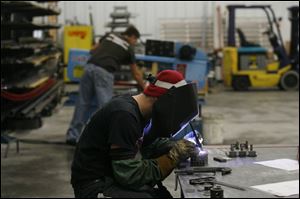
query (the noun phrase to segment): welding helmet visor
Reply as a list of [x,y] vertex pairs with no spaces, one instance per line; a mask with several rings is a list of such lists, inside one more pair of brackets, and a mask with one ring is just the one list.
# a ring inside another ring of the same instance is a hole
[[155,133],[159,137],[171,137],[182,129],[194,118],[198,115],[197,92],[197,88],[195,83],[190,83],[182,86],[170,88],[166,93],[159,97],[157,101],[154,103],[152,113],[152,120],[151,131]]

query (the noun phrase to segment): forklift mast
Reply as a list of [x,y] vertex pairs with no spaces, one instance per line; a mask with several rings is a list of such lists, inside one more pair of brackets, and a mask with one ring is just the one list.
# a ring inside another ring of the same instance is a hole
[[290,55],[289,55],[292,65],[293,70],[295,70],[299,72],[299,7],[297,6],[293,6],[288,9],[290,13],[289,19],[291,22],[291,29],[290,48]]
[[[273,10],[270,5],[256,5],[252,6],[240,5],[228,5],[227,8],[229,12],[229,16],[228,23],[229,21],[228,30],[228,44],[226,44],[230,47],[236,47],[235,34],[236,29],[235,18],[236,18],[235,11],[238,9],[262,9],[265,13],[268,20],[269,25],[269,29],[266,33],[268,34],[270,42],[272,46],[274,53],[277,55],[280,62],[280,68],[282,68],[290,64],[290,60],[288,56],[284,47],[284,43],[282,37],[278,21]],[[273,27],[274,25],[272,24],[275,24],[277,35],[275,32]]]

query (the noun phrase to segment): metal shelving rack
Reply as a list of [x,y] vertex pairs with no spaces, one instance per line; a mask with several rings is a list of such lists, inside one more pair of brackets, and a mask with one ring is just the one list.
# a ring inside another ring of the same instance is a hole
[[[57,24],[45,23],[46,16],[57,16],[61,13],[57,8],[53,7],[53,2],[49,3],[41,3],[30,1],[1,1],[1,131],[19,129],[30,129],[42,127],[42,116],[51,115],[54,108],[60,101],[63,93],[63,78],[62,55],[61,51],[56,45],[53,38],[49,35],[49,30],[54,29],[59,29],[60,25]],[[42,18],[41,22],[36,22],[36,17]],[[38,37],[33,33],[37,33]]]
[[115,32],[119,33],[126,29],[130,24],[130,18],[132,18],[133,17],[131,13],[127,10],[127,6],[116,6],[115,5],[114,10],[110,15],[112,21],[107,24],[106,27],[111,29],[110,33],[111,32]]

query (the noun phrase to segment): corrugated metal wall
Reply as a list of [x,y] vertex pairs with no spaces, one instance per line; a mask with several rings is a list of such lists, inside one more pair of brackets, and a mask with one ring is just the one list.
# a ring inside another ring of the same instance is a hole
[[124,5],[128,7],[128,10],[136,16],[135,18],[131,19],[132,23],[136,25],[140,29],[142,33],[148,34],[152,34],[155,39],[159,36],[159,19],[178,18],[199,18],[203,16],[203,9],[212,4],[207,2],[187,1],[183,2],[183,1],[115,1],[83,1],[85,2],[77,1],[60,1],[58,6],[62,9],[62,13],[59,19],[60,23],[64,23],[67,20],[73,19],[76,17],[80,23],[89,24],[89,9],[90,7],[93,14],[95,29],[96,34],[102,34],[109,30],[105,28],[105,24],[111,20],[109,16],[112,11],[114,6]]
[[[220,5],[223,13],[226,11],[225,6],[229,4],[246,4],[250,5],[257,4],[271,4],[274,9],[277,16],[283,18],[282,29],[284,40],[289,40],[290,28],[290,24],[288,20],[288,15],[287,8],[293,5],[299,5],[299,1],[275,1],[271,2],[251,1],[234,1],[236,2],[220,1],[215,2],[209,1],[60,1],[58,6],[62,9],[62,13],[59,18],[59,23],[64,24],[67,20],[71,20],[76,17],[80,23],[89,24],[89,11],[91,10],[94,19],[95,31],[96,34],[103,34],[110,29],[105,28],[105,24],[111,21],[109,16],[112,11],[114,6],[127,6],[129,11],[137,16],[130,21],[137,26],[142,33],[147,34],[151,34],[151,38],[159,39],[160,35],[159,29],[160,25],[159,23],[161,19],[185,18],[202,18],[205,14],[209,17],[213,17],[215,13],[215,6]],[[263,11],[254,11],[238,13],[238,15],[245,16],[263,16]]]

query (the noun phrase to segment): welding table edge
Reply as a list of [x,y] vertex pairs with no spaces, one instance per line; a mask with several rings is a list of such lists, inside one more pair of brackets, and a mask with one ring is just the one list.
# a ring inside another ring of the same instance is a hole
[[[293,154],[288,155],[293,156],[293,158],[288,158],[291,159],[295,159],[297,156],[297,151],[299,148],[299,146],[294,144],[285,145],[279,144],[273,145],[275,144],[266,144],[264,145],[255,145],[255,149],[260,150],[260,149],[264,150],[273,149],[277,148],[278,149],[295,150],[295,155],[292,151]],[[184,179],[184,175],[178,175],[178,181],[180,188],[181,194],[181,198],[188,197],[186,196],[190,197],[196,193],[197,193],[197,188],[192,186],[190,187],[185,185],[183,185],[187,187],[183,187],[182,183],[186,184],[186,180],[182,180]],[[229,149],[229,145],[210,145],[203,147],[207,150],[214,150],[218,149],[221,151],[225,150],[224,149],[228,150]],[[251,187],[252,185],[251,186],[247,186],[247,191],[253,192],[260,193],[264,196],[261,197],[266,197],[270,198],[271,197],[275,198],[279,196],[272,195],[271,193],[262,192]],[[193,188],[195,191],[190,194],[189,193],[189,192],[182,190],[184,189],[188,190]],[[285,198],[299,198],[299,194],[295,195],[293,195]],[[297,178],[299,181],[299,169],[298,171],[294,171],[298,173],[298,178]],[[264,182],[266,183],[261,183],[264,184],[270,183],[268,182]],[[213,155],[209,157],[213,158]],[[278,157],[279,160],[282,157]],[[216,166],[214,165],[208,165],[211,166]],[[286,180],[281,180],[284,181],[288,181]],[[267,167],[264,169],[268,169]],[[198,199],[200,194],[198,195]],[[269,182],[271,183],[273,183],[273,182]],[[294,179],[289,179],[292,180]],[[267,196],[269,195],[270,197]]]

